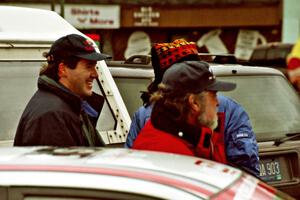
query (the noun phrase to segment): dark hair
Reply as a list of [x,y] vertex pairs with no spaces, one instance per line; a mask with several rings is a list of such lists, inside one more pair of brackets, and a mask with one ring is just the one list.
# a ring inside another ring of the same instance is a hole
[[190,112],[189,96],[194,95],[196,99],[200,102],[202,107],[206,106],[204,103],[205,93],[203,92],[195,94],[191,93],[187,93],[181,96],[174,96],[168,92],[165,85],[161,83],[161,84],[158,85],[158,89],[152,96],[151,94],[150,102],[155,104],[154,108],[155,106],[156,113],[160,113],[168,111],[169,112],[173,114],[170,116],[174,121],[181,122],[187,121],[188,116]]
[[57,60],[53,61],[49,56],[48,53],[44,53],[43,56],[47,58],[47,63],[43,64],[40,70],[39,76],[40,75],[45,75],[54,80],[57,81],[59,80],[58,73],[58,66],[60,63],[64,63],[67,67],[71,69],[75,69],[80,59],[80,58],[74,56],[63,58],[65,59]]
[[[143,91],[141,95],[141,98],[143,102],[143,105],[148,106],[150,103],[150,98],[152,94],[158,90],[158,86],[162,80],[163,75],[166,70],[167,69],[158,71],[159,68],[160,70],[160,67],[153,67],[155,71],[156,68],[155,75],[155,80],[150,83],[147,88],[147,91]],[[177,63],[185,61],[198,61],[200,60],[198,56],[199,55],[192,54],[184,57],[175,62],[174,64]],[[156,60],[158,59],[152,59],[152,66],[159,65],[159,62]],[[156,55],[155,53],[154,55]]]

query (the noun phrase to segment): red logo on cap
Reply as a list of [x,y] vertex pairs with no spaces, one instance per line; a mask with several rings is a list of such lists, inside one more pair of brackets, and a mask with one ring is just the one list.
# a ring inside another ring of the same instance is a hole
[[93,48],[93,43],[91,41],[87,40],[85,40],[84,45],[85,50],[88,51],[95,51],[94,46]]

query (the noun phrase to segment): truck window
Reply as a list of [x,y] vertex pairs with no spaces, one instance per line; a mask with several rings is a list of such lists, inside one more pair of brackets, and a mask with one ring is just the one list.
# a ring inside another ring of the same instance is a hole
[[[16,130],[21,116],[28,102],[37,89],[37,81],[40,68],[43,62],[41,61],[32,61],[28,62],[16,61],[0,61],[0,100],[1,104],[0,109],[0,146],[12,145]],[[111,109],[109,109],[109,105],[106,100],[101,112],[100,117],[97,124],[97,128],[106,142],[109,143],[107,133],[107,131],[113,131],[116,127],[116,119],[115,119]],[[94,85],[94,91],[99,94],[103,95],[102,94],[99,84],[95,80]]]

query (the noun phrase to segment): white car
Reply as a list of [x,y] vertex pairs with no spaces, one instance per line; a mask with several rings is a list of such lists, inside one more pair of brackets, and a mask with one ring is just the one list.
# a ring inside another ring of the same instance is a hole
[[[259,145],[260,167],[260,175],[261,179],[278,188],[300,199],[300,105],[300,97],[283,74],[279,71],[273,68],[263,67],[247,66],[238,64],[226,63],[226,59],[217,56],[215,60],[220,60],[224,64],[210,63],[212,70],[218,79],[236,83],[238,87],[234,90],[229,92],[222,93],[234,99],[245,108],[249,115]],[[127,61],[109,61],[107,64],[112,74],[121,94],[131,116],[142,104],[140,97],[140,91],[146,91],[148,85],[154,77],[153,70],[149,59],[142,56],[136,56]]]
[[163,153],[112,148],[66,148],[44,147],[21,147],[7,148],[1,147],[0,152],[0,200],[101,200],[126,199],[130,200],[137,199],[173,199],[184,200],[203,199],[222,200],[237,199],[241,200],[252,199],[266,200],[281,199],[294,199],[285,194],[249,175],[237,169],[211,161],[194,157]]

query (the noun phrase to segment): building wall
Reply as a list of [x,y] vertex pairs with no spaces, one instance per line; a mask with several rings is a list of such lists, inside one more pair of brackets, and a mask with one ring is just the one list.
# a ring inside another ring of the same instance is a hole
[[[139,31],[145,32],[150,37],[150,43],[165,42],[170,42],[175,39],[180,38],[184,38],[189,41],[197,41],[211,31],[220,30],[218,37],[228,51],[228,53],[234,53],[238,35],[240,29],[259,32],[268,42],[281,41],[281,36],[287,33],[282,34],[281,30],[282,26],[282,6],[281,1],[269,1],[272,3],[260,4],[244,4],[240,3],[232,4],[219,4],[208,5],[198,4],[194,6],[186,5],[157,5],[121,4],[120,17],[120,28],[114,29],[97,28],[83,29],[78,28],[84,33],[91,33],[100,35],[100,48],[102,52],[112,55],[115,60],[124,59],[124,54],[128,45],[128,40],[132,33]],[[155,17],[151,17],[150,21],[142,22],[142,17],[134,17],[137,13],[141,13],[143,7],[147,9],[151,8],[151,12],[142,13],[141,15],[150,15]],[[39,7],[45,9],[51,9],[50,4],[34,4],[22,4],[22,6],[35,7]],[[199,52],[208,52],[207,45],[199,48]],[[60,13],[60,5],[55,5],[55,11]],[[288,4],[284,4],[286,9],[291,9],[292,5]],[[298,12],[294,11],[294,14],[289,17],[294,19]],[[296,3],[297,0],[287,0]],[[11,3],[9,4],[21,5],[19,4]]]
[[295,43],[298,37],[299,39],[300,35],[300,4],[299,0],[284,0],[283,3],[283,15],[282,34],[282,42],[289,43]]
[[[228,49],[228,53],[234,53],[239,30],[241,29],[257,31],[269,42],[281,41],[282,4],[278,3],[279,4],[268,4],[264,6],[260,5],[242,6],[236,5],[216,7],[208,6],[200,6],[196,7],[186,6],[169,6],[167,10],[164,6],[151,6],[151,13],[155,14],[159,13],[159,18],[153,17],[150,22],[157,25],[150,26],[146,24],[145,26],[138,26],[134,24],[142,20],[139,18],[134,18],[135,13],[141,13],[142,8],[143,6],[136,5],[132,6],[122,6],[121,13],[121,29],[117,30],[109,31],[112,35],[111,41],[112,45],[114,59],[124,59],[124,53],[126,49],[128,40],[131,34],[136,31],[143,31],[148,34],[151,40],[151,43],[164,42],[170,42],[175,39],[180,38],[184,38],[187,40],[196,42],[207,33],[217,29],[221,30],[219,37],[224,44],[224,46]],[[208,52],[208,50],[205,46],[198,49],[201,52]],[[101,34],[105,34],[106,30],[99,30]]]

